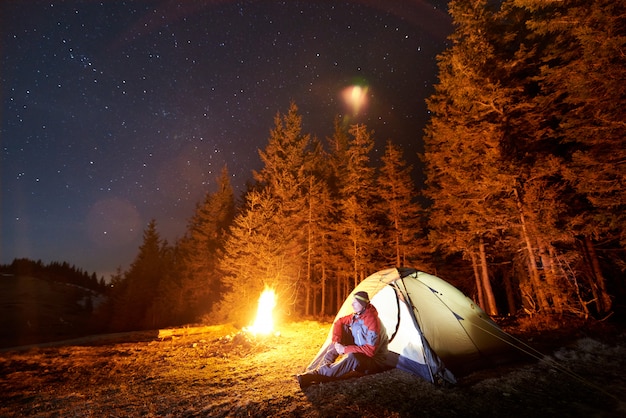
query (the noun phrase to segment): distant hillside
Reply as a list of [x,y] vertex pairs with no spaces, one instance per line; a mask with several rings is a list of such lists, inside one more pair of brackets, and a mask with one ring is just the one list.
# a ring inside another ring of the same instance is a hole
[[102,295],[89,289],[72,284],[26,276],[3,273],[0,277],[0,347],[7,347],[59,340],[86,335],[90,330],[93,307],[102,301]]

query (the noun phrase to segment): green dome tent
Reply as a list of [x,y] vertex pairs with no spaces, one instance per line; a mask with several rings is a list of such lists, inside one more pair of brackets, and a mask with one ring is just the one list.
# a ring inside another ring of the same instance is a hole
[[[388,365],[416,374],[431,382],[445,381],[455,383],[454,373],[466,372],[491,363],[495,364],[507,358],[515,345],[515,339],[500,328],[483,310],[456,288],[438,277],[409,268],[391,268],[374,273],[360,283],[342,305],[335,319],[352,313],[352,295],[360,290],[368,292],[371,302],[376,308],[389,337],[389,350]],[[323,359],[324,350],[331,342],[332,328],[325,342],[315,358],[306,369],[315,370]]]

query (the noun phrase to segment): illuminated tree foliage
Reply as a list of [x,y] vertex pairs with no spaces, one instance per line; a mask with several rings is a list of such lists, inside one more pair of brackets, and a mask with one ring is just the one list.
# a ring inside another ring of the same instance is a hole
[[378,207],[379,214],[385,220],[382,232],[382,244],[378,247],[383,259],[390,260],[385,265],[406,266],[412,266],[417,267],[423,259],[423,247],[420,243],[422,209],[417,202],[417,195],[411,174],[413,167],[407,165],[404,159],[402,149],[388,140],[382,160],[382,164],[377,178],[379,202]]
[[333,220],[336,215],[336,209],[329,183],[331,172],[328,162],[328,155],[319,141],[314,141],[314,145],[307,162],[308,166],[307,170],[308,182],[305,199],[306,209],[304,213],[306,240],[305,250],[306,258],[306,273],[304,283],[304,315],[315,313],[321,315],[326,315],[327,300],[329,285],[329,272],[332,266],[332,255],[334,251],[333,240]]
[[235,218],[225,245],[224,255],[220,261],[220,269],[223,273],[222,281],[225,292],[219,304],[215,319],[216,321],[229,320],[240,326],[250,325],[254,319],[258,298],[266,285],[276,287],[284,285],[282,289],[292,287],[291,277],[286,276],[285,271],[292,266],[289,257],[291,244],[286,242],[277,236],[282,227],[277,222],[278,201],[264,189],[247,192],[244,206]]
[[589,283],[597,310],[606,313],[610,311],[612,302],[596,248],[601,243],[620,243],[622,248],[626,242],[624,209],[626,205],[626,147],[624,103],[626,99],[626,58],[624,54],[626,47],[626,2],[599,0],[590,2],[570,1],[565,4],[554,2],[521,1],[520,4],[533,12],[533,18],[529,23],[540,40],[550,40],[554,47],[543,59],[539,79],[545,92],[537,98],[537,106],[547,111],[552,120],[557,121],[549,135],[559,139],[566,152],[562,153],[561,174],[568,187],[570,196],[567,200],[572,206],[566,226],[577,239],[583,274]]
[[225,281],[232,294],[227,296],[235,299],[223,301],[230,311],[228,316],[232,318],[232,308],[248,305],[250,300],[238,300],[243,284],[248,292],[261,293],[265,285],[274,288],[285,306],[296,302],[298,289],[306,275],[306,252],[308,236],[307,230],[309,187],[311,183],[309,166],[310,136],[302,134],[301,118],[296,105],[292,103],[286,115],[277,114],[267,147],[258,152],[264,165],[260,171],[253,173],[258,184],[246,197],[246,202],[233,227],[232,235],[226,247],[226,254],[221,267],[226,273]]
[[431,240],[439,246],[453,252],[461,252],[472,262],[478,298],[487,312],[495,316],[498,312],[488,269],[488,252],[495,255],[495,247],[515,222],[515,206],[512,197],[516,179],[503,169],[500,142],[505,134],[503,121],[506,117],[505,110],[510,103],[509,90],[501,87],[494,70],[497,60],[495,45],[489,30],[494,24],[493,11],[488,10],[486,1],[473,2],[453,2],[450,7],[457,29],[452,39],[454,46],[440,57],[440,82],[428,104],[433,115],[425,140],[425,161],[427,168],[427,195],[434,201],[430,212]]
[[[412,259],[420,251],[414,239],[419,222],[410,169],[403,160],[402,152],[390,143],[380,173],[384,178],[377,182],[377,172],[369,159],[375,140],[365,125],[353,125],[346,131],[336,119],[334,136],[328,140],[328,152],[320,141],[302,133],[300,114],[293,103],[285,115],[277,114],[266,148],[258,151],[264,166],[254,174],[256,182],[242,197],[242,205],[236,210],[227,170],[223,170],[216,192],[207,194],[188,223],[186,232],[174,248],[161,243],[154,223],[147,231],[137,260],[128,272],[120,273],[114,282],[115,291],[111,298],[115,329],[145,328],[205,320],[213,322],[230,321],[241,327],[252,324],[260,294],[267,286],[274,289],[280,302],[277,308],[279,314],[332,315],[354,286],[376,270]],[[383,237],[393,244],[382,250]]]
[[374,208],[377,200],[375,181],[375,170],[370,163],[370,153],[374,145],[372,133],[368,131],[366,125],[353,125],[349,130],[349,139],[345,163],[345,176],[339,179],[338,197],[339,201],[339,216],[336,227],[338,241],[341,246],[340,251],[350,267],[345,270],[351,280],[344,283],[346,287],[342,295],[345,295],[362,280],[372,273],[370,265],[373,259],[373,254],[379,243],[380,233],[380,227],[376,223]]
[[173,303],[171,309],[175,312],[179,312],[182,321],[190,322],[210,312],[214,304],[221,299],[221,279],[218,269],[218,262],[222,255],[227,232],[233,220],[235,208],[234,195],[231,184],[228,169],[224,167],[218,180],[217,189],[214,193],[207,193],[203,203],[197,206],[195,213],[188,223],[187,232],[177,245],[177,252],[178,272],[175,280],[170,281],[169,289],[163,291]]
[[324,293],[322,297],[328,296],[328,304],[322,304],[322,311],[327,309],[329,314],[336,311],[345,298],[345,294],[350,277],[351,267],[350,260],[344,256],[344,249],[345,245],[342,234],[341,225],[342,213],[340,193],[343,184],[347,176],[348,151],[350,146],[350,139],[341,119],[336,117],[334,121],[334,128],[333,135],[327,139],[328,156],[327,160],[329,168],[327,180],[331,196],[332,215],[327,220],[329,231],[328,251],[324,259],[325,275],[329,277],[328,295]]
[[[455,29],[450,38],[450,47],[439,56],[439,82],[427,102],[431,117],[424,136],[425,191],[431,206],[422,209],[401,149],[389,141],[378,166],[371,159],[375,136],[363,124],[349,126],[337,117],[333,134],[324,144],[302,132],[302,119],[293,103],[285,115],[277,114],[266,147],[258,152],[263,165],[236,211],[227,172],[223,173],[218,192],[208,195],[190,220],[186,234],[173,249],[161,241],[153,222],[144,235],[144,244],[129,271],[115,275],[110,301],[101,312],[106,312],[117,330],[197,320],[212,308],[211,321],[230,320],[241,326],[251,324],[259,296],[265,286],[275,287],[282,314],[332,315],[355,285],[375,271],[396,265],[431,266],[434,274],[444,266],[448,279],[472,296],[491,316],[507,313],[608,316],[625,293],[623,286],[626,203],[626,114],[626,0],[452,0],[449,5]],[[429,250],[421,240],[428,234]]]
[[[371,164],[369,155],[374,145],[374,138],[365,125],[354,125],[346,131],[336,119],[334,136],[328,139],[328,152],[319,141],[301,133],[301,119],[293,103],[287,114],[277,116],[266,148],[259,153],[265,166],[254,175],[257,182],[244,197],[243,205],[233,223],[220,264],[225,292],[216,317],[235,321],[241,324],[249,323],[253,318],[256,299],[267,285],[274,288],[281,303],[278,309],[288,313],[293,311],[306,315],[326,315],[334,313],[354,286],[375,270],[394,264],[401,253],[400,263],[416,254],[415,246],[410,247],[411,226],[418,214],[408,170],[399,150],[391,146],[384,171],[386,178],[378,184],[387,202],[381,205],[381,194],[377,193],[376,170]],[[388,234],[394,241],[392,258],[379,249],[385,228],[396,231]],[[380,214],[391,210],[389,218]],[[398,208],[405,203],[407,208]]]
[[[450,8],[456,29],[451,39],[453,46],[440,56],[440,82],[428,103],[433,116],[427,130],[424,159],[427,166],[427,193],[433,202],[430,220],[432,242],[449,252],[465,254],[475,267],[477,297],[490,314],[498,313],[494,300],[490,300],[489,282],[496,274],[504,278],[500,286],[506,289],[509,313],[520,307],[528,312],[589,314],[588,305],[593,300],[600,315],[609,312],[611,303],[595,249],[599,242],[618,244],[623,235],[624,184],[623,83],[615,80],[624,80],[624,2],[543,1],[515,0],[498,3],[480,1],[451,1]],[[511,268],[497,267],[509,264],[512,259]]]

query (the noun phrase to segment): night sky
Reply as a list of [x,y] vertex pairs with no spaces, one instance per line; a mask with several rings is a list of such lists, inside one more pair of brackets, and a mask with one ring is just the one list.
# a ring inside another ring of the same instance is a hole
[[[286,113],[292,100],[299,108],[305,132],[322,139],[332,134],[334,116],[345,116],[350,123],[364,123],[374,131],[379,154],[387,138],[404,147],[406,160],[416,165],[427,114],[424,99],[432,93],[436,77],[436,55],[444,50],[452,28],[444,0],[286,1],[22,1],[0,1],[1,68],[0,160],[0,263],[9,263],[15,258],[65,262],[108,279],[119,266],[125,271],[137,253],[147,223],[155,218],[159,233],[172,244],[184,233],[186,224],[207,192],[213,192],[222,167],[227,164],[237,196],[252,179],[252,171],[261,169],[258,149],[266,146],[277,112]],[[342,90],[354,84],[368,88],[368,104],[355,116],[342,97]]]

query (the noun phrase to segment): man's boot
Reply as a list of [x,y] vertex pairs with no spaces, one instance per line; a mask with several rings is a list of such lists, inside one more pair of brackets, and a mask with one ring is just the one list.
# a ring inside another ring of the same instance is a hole
[[320,381],[319,374],[316,372],[307,372],[305,373],[296,375],[300,388],[303,390],[307,388],[313,384]]

